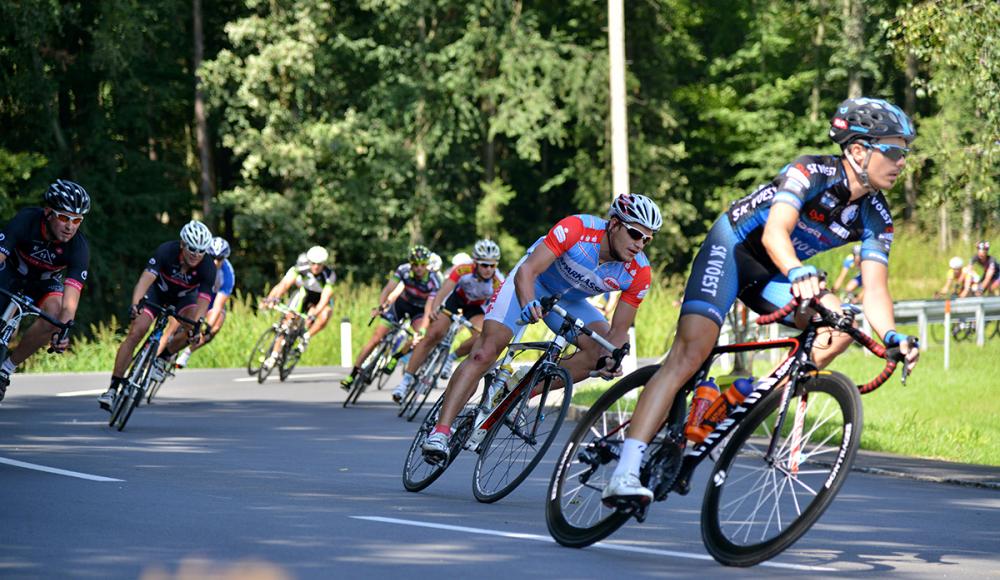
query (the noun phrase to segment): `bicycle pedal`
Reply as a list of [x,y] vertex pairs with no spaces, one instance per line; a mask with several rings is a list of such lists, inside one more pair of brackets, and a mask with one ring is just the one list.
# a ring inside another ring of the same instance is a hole
[[[611,496],[613,497],[603,498],[602,502],[604,506],[631,515],[635,515],[637,511],[641,510],[644,512],[649,503],[649,499],[643,496]],[[645,513],[643,513],[642,518],[645,519]]]

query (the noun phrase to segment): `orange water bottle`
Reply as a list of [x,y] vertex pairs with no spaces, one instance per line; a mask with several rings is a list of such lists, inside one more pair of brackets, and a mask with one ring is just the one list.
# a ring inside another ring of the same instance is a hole
[[697,387],[693,398],[687,423],[685,427],[685,436],[693,442],[700,443],[713,430],[714,426],[703,425],[705,415],[714,402],[720,398],[720,391],[713,378],[710,377],[706,380],[701,382]]
[[706,411],[703,417],[702,427],[706,429],[705,436],[727,417],[730,412],[742,403],[745,398],[754,390],[753,378],[738,377],[725,392],[714,401]]

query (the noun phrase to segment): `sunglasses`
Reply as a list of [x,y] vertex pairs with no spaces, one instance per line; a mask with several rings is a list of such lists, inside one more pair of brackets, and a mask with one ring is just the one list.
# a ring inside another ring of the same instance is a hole
[[477,262],[477,265],[484,268],[497,268],[497,263],[482,262]]
[[424,260],[425,261],[410,261],[411,266],[426,266],[428,265],[428,261]]
[[80,216],[61,212],[53,209],[52,213],[56,218],[60,222],[64,224],[70,224],[77,225],[83,222],[83,216]]
[[193,249],[189,246],[185,245],[183,248],[185,252],[195,256],[202,256],[207,252],[203,250],[202,251],[198,251]]
[[631,239],[637,241],[642,241],[643,245],[648,244],[652,239],[652,235],[647,235],[638,229],[631,226],[623,222],[622,221],[622,225]]
[[896,145],[877,143],[865,143],[866,147],[870,149],[878,149],[885,157],[894,162],[904,159],[910,152],[910,148]]

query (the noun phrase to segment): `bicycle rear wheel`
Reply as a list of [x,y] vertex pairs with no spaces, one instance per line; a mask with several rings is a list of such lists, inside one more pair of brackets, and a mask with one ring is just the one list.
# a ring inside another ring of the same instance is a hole
[[449,457],[447,462],[439,463],[429,463],[423,458],[422,445],[436,424],[444,398],[443,393],[436,403],[431,407],[417,431],[406,456],[403,472],[403,481],[404,487],[407,491],[418,492],[426,488],[444,473],[461,451],[471,432],[475,416],[474,407],[467,407],[452,423],[452,434],[449,441]]
[[414,393],[413,398],[410,403],[410,407],[406,415],[406,420],[411,421],[418,415],[436,384],[447,358],[447,349],[441,348],[436,348],[429,359],[421,368],[422,372],[418,372],[414,385]]
[[283,339],[286,344],[288,340],[286,329],[283,328],[275,331],[272,341],[268,347],[264,358],[257,373],[257,379],[259,384],[264,383],[275,367],[279,367],[283,364],[284,350],[284,344],[277,351],[277,358],[270,364],[267,362],[275,351],[278,341]]
[[578,423],[557,461],[549,486],[546,502],[546,521],[550,534],[559,544],[570,547],[585,547],[606,538],[628,521],[631,514],[604,506],[601,496],[615,469],[638,393],[659,367],[647,365],[624,377],[601,396]]
[[[702,537],[707,550],[720,563],[733,566],[751,566],[774,557],[800,538],[819,518],[832,501],[846,479],[859,445],[862,426],[862,406],[856,386],[840,373],[821,371],[799,384],[792,396],[779,433],[774,432],[780,412],[781,389],[777,389],[741,422],[713,468],[702,506]],[[773,457],[766,457],[773,438],[775,443]]]
[[[572,381],[567,371],[560,367],[551,368],[536,372],[527,385],[508,407],[502,418],[493,424],[482,443],[473,476],[473,492],[478,501],[488,503],[496,502],[510,493],[527,478],[542,458],[556,436],[569,408],[572,395]],[[562,382],[564,389],[554,389],[556,382]]]
[[143,390],[137,386],[130,384],[122,395],[125,399],[115,426],[118,431],[123,431],[133,412],[141,400],[144,394]]
[[388,344],[385,340],[379,342],[363,363],[359,371],[343,404],[345,408],[349,405],[356,403],[360,396],[372,381],[374,376],[381,373],[383,356]]
[[257,375],[264,361],[269,356],[270,352],[269,348],[273,345],[277,332],[276,328],[273,326],[264,331],[258,339],[250,353],[247,365],[248,374],[251,376]]

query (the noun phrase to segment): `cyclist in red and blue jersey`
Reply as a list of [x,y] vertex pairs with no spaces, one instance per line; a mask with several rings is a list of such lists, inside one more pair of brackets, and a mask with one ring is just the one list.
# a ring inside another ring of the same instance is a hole
[[[408,316],[413,330],[419,332],[425,328],[430,318],[432,301],[441,287],[442,281],[439,273],[431,270],[430,265],[433,253],[423,245],[416,245],[410,249],[407,262],[400,265],[394,270],[380,294],[379,305],[371,311],[373,318],[383,311],[390,320],[398,321]],[[350,389],[364,361],[380,341],[388,334],[390,327],[385,324],[380,324],[360,352],[350,374],[340,382],[342,388],[346,390]],[[410,344],[405,344],[395,352],[386,367],[384,372],[391,373],[397,364],[399,359],[410,352]]]
[[[132,359],[135,349],[145,336],[156,317],[151,308],[141,306],[142,301],[147,300],[161,306],[174,306],[179,314],[191,320],[200,320],[208,310],[216,275],[214,261],[204,259],[213,237],[208,227],[199,221],[193,219],[180,230],[180,239],[160,245],[142,273],[133,290],[129,312],[131,323],[127,334],[117,351],[109,389],[97,399],[101,408],[110,411],[115,394],[124,381],[124,375]],[[190,342],[201,340],[187,324],[181,324],[154,361],[149,376],[161,381],[166,375],[170,357]]]
[[[60,321],[67,322],[74,319],[89,266],[89,248],[85,238],[79,229],[91,205],[90,195],[79,185],[69,180],[58,180],[51,184],[44,196],[45,207],[30,207],[20,210],[6,225],[0,234],[0,287],[12,292],[19,292],[36,303],[41,310]],[[38,320],[25,333],[17,347],[11,351],[0,367],[0,400],[2,400],[15,368],[48,342],[59,353],[67,348],[68,340],[53,342],[59,335],[54,327],[44,320]],[[6,309],[9,299],[0,295],[0,313]]]
[[[804,303],[819,295],[827,308],[840,310],[839,298],[822,290],[816,269],[802,262],[822,251],[861,241],[861,272],[865,288],[863,303],[866,318],[887,345],[900,347],[911,370],[920,354],[912,338],[896,332],[892,299],[888,290],[888,256],[894,233],[889,209],[881,190],[892,187],[903,168],[915,130],[909,117],[899,108],[881,99],[860,98],[843,101],[831,119],[830,138],[842,148],[842,155],[805,155],[783,168],[776,179],[736,202],[716,221],[695,258],[682,305],[677,334],[665,362],[643,389],[632,417],[620,460],[602,496],[611,504],[618,498],[632,498],[647,504],[654,494],[639,481],[639,468],[646,446],[667,417],[675,395],[704,362],[717,341],[724,317],[737,298],[759,313],[774,312],[795,296]],[[826,333],[817,338],[813,356],[818,365],[824,366],[849,345],[850,339],[841,333]],[[808,311],[787,322],[803,327],[808,318]]]
[[[532,323],[542,319],[553,331],[559,328],[562,318],[551,312],[544,319],[539,299],[560,294],[559,305],[614,344],[622,344],[651,283],[651,268],[643,250],[662,225],[661,211],[652,200],[643,195],[625,194],[617,197],[611,205],[608,220],[592,215],[576,215],[562,219],[546,235],[535,242],[517,264],[489,305],[481,334],[468,357],[457,368],[448,385],[437,424],[423,445],[423,454],[433,462],[447,460],[451,423],[473,394],[479,381],[518,332],[517,321]],[[581,350],[573,357],[563,362],[574,381],[587,377],[605,351],[588,337],[571,337]],[[585,300],[591,296],[619,289],[623,294],[610,325],[598,309]]]
[[[210,308],[204,317],[207,328],[202,340],[187,347],[179,353],[176,362],[177,368],[184,368],[187,364],[191,354],[212,340],[221,329],[225,321],[227,312],[226,305],[235,288],[235,271],[228,258],[231,254],[231,247],[226,239],[216,236],[213,240],[207,253],[214,263],[216,268],[216,278],[213,288],[213,293],[210,299]],[[165,333],[165,337],[172,333]]]
[[[472,325],[479,327],[484,315],[485,304],[501,287],[504,277],[497,269],[501,253],[500,248],[493,240],[483,239],[476,242],[471,258],[472,262],[457,265],[450,270],[439,291],[432,302],[429,315],[430,322],[426,335],[413,349],[413,353],[406,365],[402,381],[391,394],[395,402],[400,402],[415,379],[415,375],[432,350],[446,335],[451,324],[450,318],[438,316],[442,306],[453,313],[461,312]],[[453,352],[449,353],[441,373],[441,379],[448,379],[455,361],[469,353],[478,333],[473,330],[473,336],[466,340]]]

